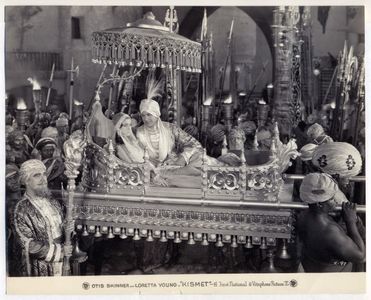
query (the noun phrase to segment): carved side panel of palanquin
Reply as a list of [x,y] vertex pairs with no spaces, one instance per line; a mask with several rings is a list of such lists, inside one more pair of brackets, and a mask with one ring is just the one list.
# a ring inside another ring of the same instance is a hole
[[260,165],[250,166],[241,158],[241,163],[239,167],[226,166],[218,167],[206,164],[206,151],[204,155],[204,162],[201,167],[201,175],[196,187],[188,188],[161,187],[152,182],[153,173],[148,160],[145,155],[143,163],[125,163],[116,156],[112,145],[105,150],[93,143],[89,143],[84,150],[82,177],[80,189],[86,192],[94,192],[123,195],[142,195],[146,197],[166,197],[170,196],[176,198],[191,198],[232,201],[240,200],[247,201],[277,202],[279,194],[284,184],[282,174],[291,164],[290,160],[298,155],[295,141],[291,140],[286,144],[282,144],[279,138],[277,125],[272,143],[271,152],[268,162]]
[[[176,242],[187,240],[191,243],[198,240],[205,244],[215,242],[219,244],[228,243],[234,246],[238,244],[245,244],[247,248],[258,245],[263,248],[269,245],[275,245],[277,239],[292,239],[293,217],[292,212],[271,205],[282,201],[281,196],[284,185],[282,174],[290,164],[290,159],[295,158],[297,154],[295,141],[291,140],[288,144],[282,144],[279,139],[277,126],[272,144],[269,161],[262,165],[248,166],[241,157],[243,163],[238,167],[225,166],[219,167],[202,164],[199,187],[191,188],[163,187],[151,183],[151,169],[145,154],[143,163],[131,164],[125,163],[116,157],[113,147],[103,149],[93,143],[89,143],[84,152],[82,179],[79,187],[80,191],[74,195],[74,218],[79,229],[83,235],[93,234],[98,237],[105,233],[109,238],[118,235],[123,239],[130,235],[135,239],[145,238],[149,241],[157,237],[163,240],[172,239]],[[245,204],[252,203],[268,203],[267,207],[257,209]]]

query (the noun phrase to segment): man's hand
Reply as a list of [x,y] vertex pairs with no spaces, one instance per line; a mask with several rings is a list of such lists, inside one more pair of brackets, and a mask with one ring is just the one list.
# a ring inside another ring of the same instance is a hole
[[67,222],[67,220],[64,224],[65,230],[70,233],[73,233],[75,228],[75,226],[74,221]]
[[356,210],[356,204],[354,203],[348,202],[344,202],[342,205],[342,211],[343,217],[346,223],[351,224],[356,224],[358,219],[357,217]]
[[64,245],[63,249],[64,251],[64,255],[70,257],[72,256],[73,247],[72,245],[68,246]]

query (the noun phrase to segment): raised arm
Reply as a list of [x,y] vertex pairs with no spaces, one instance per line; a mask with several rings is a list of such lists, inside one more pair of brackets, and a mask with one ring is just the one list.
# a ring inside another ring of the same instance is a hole
[[347,234],[338,226],[332,225],[330,229],[329,238],[329,243],[330,251],[338,258],[347,261],[357,263],[363,262],[365,258],[365,245],[360,234],[358,230],[357,223],[358,219],[355,210],[355,205],[351,203],[343,203],[343,214],[347,229]]

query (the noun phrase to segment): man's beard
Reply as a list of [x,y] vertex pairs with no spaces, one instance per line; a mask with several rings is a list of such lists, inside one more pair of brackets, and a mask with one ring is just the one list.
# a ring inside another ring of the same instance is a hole
[[45,187],[41,187],[37,189],[34,190],[34,192],[35,196],[40,197],[46,198],[50,198],[51,197],[51,193],[48,187],[47,186]]

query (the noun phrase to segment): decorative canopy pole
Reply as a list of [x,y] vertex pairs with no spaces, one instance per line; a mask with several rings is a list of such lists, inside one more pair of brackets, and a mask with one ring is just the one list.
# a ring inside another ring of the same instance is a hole
[[300,55],[299,24],[300,18],[299,7],[295,6],[279,6],[274,11],[274,24],[272,25],[274,37],[274,41],[275,55],[274,59],[275,67],[275,87],[273,109],[273,114],[276,121],[278,121],[280,128],[280,133],[285,136],[290,136],[293,127],[297,125],[298,119],[297,115],[300,114],[300,99],[301,95],[300,86]]
[[[68,200],[66,204],[65,241],[65,246],[70,248],[71,244],[71,235],[73,231],[74,225],[74,221],[72,213],[74,196],[75,188],[76,188],[75,181],[79,174],[79,170],[86,141],[83,134],[80,130],[78,130],[73,132],[68,140],[64,143],[65,163],[66,168],[65,173],[68,178],[68,184],[67,188],[68,194]],[[63,267],[63,275],[67,276],[71,274],[70,265],[70,257],[68,253],[66,253],[64,258]]]

